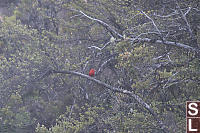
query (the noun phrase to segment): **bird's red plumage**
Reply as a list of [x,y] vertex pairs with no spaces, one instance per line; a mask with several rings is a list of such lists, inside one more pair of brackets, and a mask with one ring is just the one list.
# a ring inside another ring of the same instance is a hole
[[95,74],[95,69],[90,69],[89,74],[89,76],[93,77]]

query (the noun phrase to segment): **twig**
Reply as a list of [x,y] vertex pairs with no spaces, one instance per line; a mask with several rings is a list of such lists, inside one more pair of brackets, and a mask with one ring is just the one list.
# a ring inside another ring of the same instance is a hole
[[177,1],[176,2],[178,9],[179,13],[180,12],[181,17],[185,22],[187,26],[188,31],[189,31],[191,39],[192,38],[194,38],[193,35],[190,24],[188,22],[186,16],[189,12],[191,9],[191,7],[189,7],[189,8],[185,14],[184,14],[179,5]]
[[179,12],[175,11],[174,12],[164,16],[160,15],[154,13],[154,16],[158,17],[165,18],[171,17],[177,15],[178,13]]
[[101,48],[96,46],[90,46],[87,48],[92,49],[93,48],[98,50],[101,51],[107,46],[111,43],[110,41],[108,42],[102,47]]
[[141,13],[145,15],[148,19],[150,19],[152,23],[156,29],[157,31],[160,35],[161,37],[162,35],[160,31],[152,18],[147,15],[146,13],[141,10],[140,11]]
[[[77,12],[79,12],[85,16],[86,17],[90,19],[99,23],[105,27],[109,29],[107,30],[111,30],[109,31],[112,32],[120,38],[123,38],[123,35],[120,34],[116,31],[109,25],[103,21],[99,19],[94,18],[88,15],[80,10],[80,11]],[[78,10],[74,10],[76,11]]]

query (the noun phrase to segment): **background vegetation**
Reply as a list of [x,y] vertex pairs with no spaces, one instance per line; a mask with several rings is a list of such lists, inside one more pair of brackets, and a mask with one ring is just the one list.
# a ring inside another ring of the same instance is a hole
[[[142,133],[140,132],[160,133],[165,132],[180,133],[185,132],[185,102],[189,100],[200,100],[200,6],[200,2],[192,0],[105,0],[18,0],[1,0],[1,8],[7,7],[6,13],[0,23],[0,132],[7,133],[70,133],[75,132],[80,133],[127,132]],[[87,76],[91,67],[96,70],[95,79]]]

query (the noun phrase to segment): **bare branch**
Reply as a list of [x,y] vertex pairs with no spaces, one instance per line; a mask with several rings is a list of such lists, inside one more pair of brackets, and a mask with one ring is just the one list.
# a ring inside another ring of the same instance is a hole
[[190,11],[192,8],[190,6],[187,11],[186,11],[184,15],[186,16]]
[[87,48],[92,49],[93,48],[98,50],[101,51],[101,48],[100,48],[96,46],[90,46]]
[[112,32],[120,38],[123,38],[123,35],[120,34],[116,31],[109,25],[103,21],[92,17],[88,15],[80,10],[79,12],[85,16],[86,17],[90,19],[99,23],[105,27],[109,29],[107,30],[111,30],[109,31]]
[[134,99],[146,109],[148,110],[148,111],[154,118],[157,122],[159,126],[165,133],[169,133],[168,129],[166,127],[162,121],[160,120],[158,116],[148,104],[141,98],[137,95],[130,91],[118,88],[116,88],[101,81],[84,74],[78,72],[70,71],[63,71],[53,70],[49,70],[47,73],[51,74],[56,73],[65,74],[69,74],[79,76],[85,78],[94,82],[104,87],[105,87],[114,92],[117,92],[122,93],[134,98]]
[[191,8],[194,10],[198,12],[200,12],[200,10],[196,8]]
[[97,72],[97,74],[101,72],[103,67],[113,59],[114,58],[109,58],[111,59],[106,60],[100,67]]
[[179,14],[180,12],[181,17],[185,22],[187,26],[188,31],[189,31],[191,39],[192,38],[194,38],[193,35],[190,24],[188,22],[186,16],[189,12],[191,10],[190,6],[188,10],[185,14],[184,14],[179,5],[177,1],[176,2],[178,8]]
[[[198,52],[199,54],[200,50],[192,47],[191,46],[180,43],[178,43],[170,41],[164,41],[164,42],[161,40],[157,40],[153,43],[156,44],[163,44],[167,45],[174,46],[182,48],[193,51],[194,52]],[[129,40],[136,41],[137,40],[141,42],[146,42],[151,43],[152,39],[146,38],[132,38]]]
[[101,51],[102,50],[111,43],[110,41],[106,43],[102,48],[95,46],[90,46],[87,48],[92,49],[93,48],[98,50]]
[[162,35],[160,31],[152,18],[147,15],[146,13],[141,10],[139,11],[146,16],[146,17],[152,21],[152,25],[153,24],[157,31],[160,35],[161,37]]
[[139,38],[144,35],[154,34],[159,35],[159,33],[155,32],[145,32],[147,33],[142,33],[136,37],[136,39]]
[[[163,87],[163,88],[167,88],[167,85],[170,83],[174,82],[172,79],[173,77],[179,73],[179,71],[175,73],[170,77],[169,76],[168,80]],[[176,81],[176,80],[175,79],[175,81]]]
[[154,13],[154,16],[158,17],[165,18],[171,17],[177,15],[178,13],[179,12],[175,11],[174,12],[164,16],[160,15]]
[[[155,43],[158,44],[162,44],[174,46],[182,48],[189,50],[192,50],[194,52],[200,52],[200,50],[192,47],[188,45],[180,43],[170,41],[156,40]],[[96,21],[101,24],[109,28],[110,31],[115,33],[119,37],[123,39],[123,36],[116,31],[109,25],[106,23],[98,19],[94,18],[93,18],[89,16],[83,12],[82,11],[78,11],[79,12],[88,18],[94,21]],[[137,40],[141,42],[147,42],[151,43],[152,39],[146,38],[129,38],[129,40],[134,42],[136,41],[137,43]],[[161,36],[161,32],[160,31],[153,20],[154,19],[151,19],[147,14],[146,17],[147,17],[151,20],[153,24],[156,28],[156,29]],[[144,15],[146,14],[143,11]],[[76,11],[78,10],[74,10]]]

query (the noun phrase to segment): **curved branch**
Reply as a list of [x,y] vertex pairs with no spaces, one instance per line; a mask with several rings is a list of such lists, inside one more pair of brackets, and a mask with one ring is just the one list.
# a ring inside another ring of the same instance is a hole
[[[158,44],[162,44],[174,46],[182,48],[193,51],[193,52],[197,52],[200,53],[200,50],[198,49],[185,44],[180,43],[171,41],[158,40],[154,43]],[[123,38],[123,35],[122,35],[113,29],[110,25],[103,21],[92,17],[88,15],[81,11],[77,11],[79,12],[89,19],[90,19],[99,23],[105,27],[107,27],[107,29],[116,34],[119,38]],[[146,38],[130,38],[129,40],[133,41],[137,41],[138,40],[142,42],[147,42],[151,43],[152,39]],[[157,30],[159,31],[158,28]]]
[[[175,42],[169,41],[157,40],[153,43],[158,44],[165,44],[166,45],[178,47],[193,51],[194,52],[196,52],[200,53],[200,49],[195,48],[188,45],[186,45],[182,43]],[[131,38],[128,40],[131,40],[135,42],[139,42],[138,41],[142,42],[146,42],[151,43],[152,41],[152,39],[146,38]]]
[[116,31],[109,25],[103,21],[92,17],[88,15],[80,10],[79,12],[83,15],[89,19],[90,19],[97,22],[108,29],[108,30],[116,35],[120,38],[123,38],[123,35],[122,35]]
[[117,92],[122,93],[134,98],[134,99],[146,109],[148,110],[148,111],[154,118],[157,122],[159,126],[163,131],[163,132],[168,133],[170,132],[168,130],[162,121],[160,120],[158,116],[148,104],[141,98],[137,95],[130,91],[114,87],[105,83],[101,81],[84,74],[78,72],[70,71],[62,71],[54,70],[50,70],[47,72],[45,73],[51,74],[56,73],[65,74],[69,74],[79,76],[85,78],[94,82],[104,87],[105,87],[114,92]]

